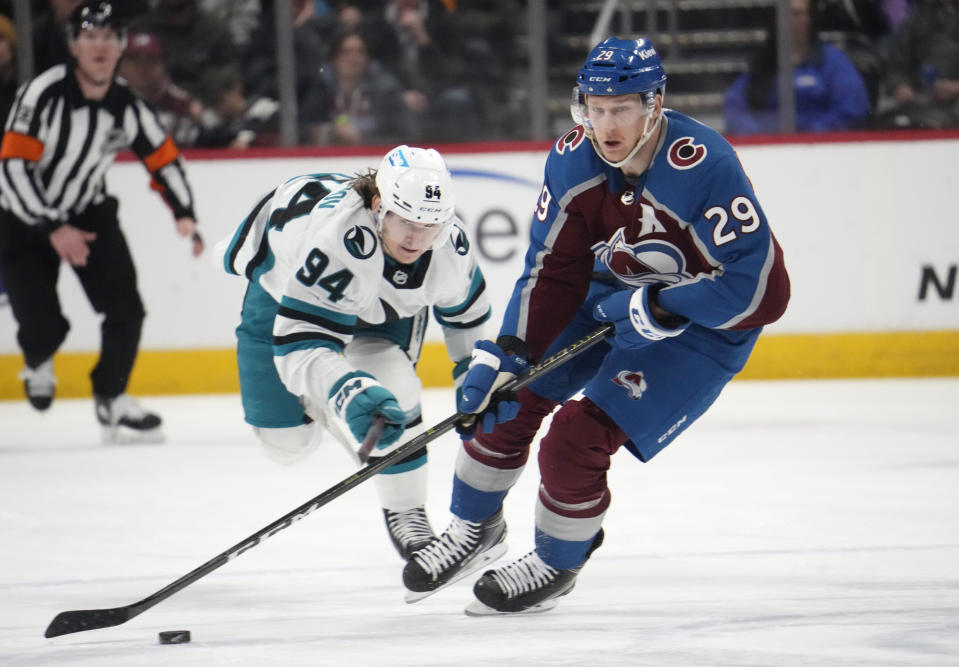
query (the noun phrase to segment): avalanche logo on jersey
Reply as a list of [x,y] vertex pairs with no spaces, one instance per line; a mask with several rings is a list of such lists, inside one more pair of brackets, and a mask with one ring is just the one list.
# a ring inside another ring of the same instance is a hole
[[693,137],[686,136],[675,140],[670,146],[667,153],[667,159],[670,165],[679,170],[685,170],[693,168],[702,162],[707,157],[707,149],[705,145],[694,143]]
[[570,152],[579,147],[586,135],[585,130],[580,124],[572,129],[559,139],[555,146],[556,152],[561,155],[568,151]]
[[629,398],[636,400],[640,399],[647,388],[647,384],[641,371],[631,371],[625,370],[619,372],[612,382],[626,389],[628,393]]
[[344,236],[344,246],[351,255],[358,259],[366,259],[372,256],[376,250],[377,246],[377,239],[375,234],[371,229],[357,225],[351,228]]
[[617,278],[625,284],[634,287],[659,284],[675,284],[692,277],[686,270],[686,260],[678,248],[669,242],[657,239],[641,240],[635,243],[630,243],[625,240],[625,230],[621,227],[608,242],[597,243],[591,248],[598,260],[602,261]]

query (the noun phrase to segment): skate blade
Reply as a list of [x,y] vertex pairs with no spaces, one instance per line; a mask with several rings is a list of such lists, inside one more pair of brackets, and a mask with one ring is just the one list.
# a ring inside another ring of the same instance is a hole
[[103,444],[117,445],[136,444],[160,444],[165,442],[165,437],[161,428],[152,429],[141,431],[122,427],[118,428],[105,427],[102,431],[102,440]]
[[449,587],[464,578],[474,573],[504,555],[508,548],[508,544],[504,541],[495,545],[479,556],[466,567],[461,570],[449,581],[443,585],[433,590],[419,592],[407,591],[405,597],[405,602],[409,604],[415,603]]
[[500,611],[490,607],[478,600],[474,600],[465,607],[464,612],[467,616],[475,617],[488,616],[511,616],[541,613],[551,610],[557,606],[558,602],[555,598],[553,598],[519,611]]

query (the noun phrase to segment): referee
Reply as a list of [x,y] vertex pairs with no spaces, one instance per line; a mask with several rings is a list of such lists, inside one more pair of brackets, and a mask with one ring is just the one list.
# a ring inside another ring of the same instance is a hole
[[56,288],[61,261],[71,264],[93,309],[102,315],[100,356],[91,374],[96,416],[103,428],[105,442],[162,441],[161,417],[145,410],[125,392],[138,349],[145,311],[136,285],[136,270],[118,219],[118,200],[106,193],[105,174],[119,150],[130,147],[151,173],[153,188],[159,191],[175,217],[177,234],[191,238],[193,256],[201,255],[204,245],[196,230],[192,193],[176,146],[163,130],[157,115],[114,74],[125,43],[124,27],[111,1],[84,2],[75,9],[67,23],[71,64],[53,66],[21,87],[9,115],[0,147],[0,271],[18,327],[17,337],[26,365],[21,375],[29,403],[40,411],[50,407],[54,394],[53,356],[67,335],[69,324],[62,313]]

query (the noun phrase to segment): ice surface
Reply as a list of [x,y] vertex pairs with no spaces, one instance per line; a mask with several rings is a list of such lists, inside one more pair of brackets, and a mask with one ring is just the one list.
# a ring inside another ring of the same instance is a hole
[[[616,456],[610,478],[614,501],[606,522],[607,540],[583,571],[576,590],[548,614],[470,619],[461,612],[471,597],[469,580],[412,606],[402,602],[401,563],[389,544],[372,484],[363,484],[124,625],[47,639],[41,635],[58,611],[128,605],[150,595],[351,474],[353,465],[333,440],[298,467],[282,467],[265,458],[242,420],[238,396],[142,398],[166,418],[167,445],[102,446],[90,400],[58,400],[48,414],[36,414],[23,402],[0,402],[0,665],[138,666],[143,665],[551,665],[759,666],[784,665],[959,665],[959,379],[857,381],[733,382],[708,414],[648,465],[624,452]],[[530,468],[507,500],[511,558],[530,550],[537,473]],[[431,514],[437,530],[445,526],[456,437],[449,433],[431,447]],[[427,423],[443,420],[453,407],[449,390],[428,390],[423,404]],[[158,631],[191,629],[190,645],[158,645]]]

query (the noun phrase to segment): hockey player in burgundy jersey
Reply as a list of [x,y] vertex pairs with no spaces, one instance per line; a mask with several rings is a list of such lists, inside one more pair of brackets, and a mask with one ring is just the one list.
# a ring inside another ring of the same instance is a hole
[[[612,455],[623,446],[645,463],[706,412],[729,380],[744,366],[763,326],[779,319],[789,300],[789,282],[781,251],[751,185],[730,145],[717,132],[682,114],[663,108],[666,77],[659,55],[648,41],[611,38],[594,47],[578,75],[571,112],[578,125],[557,140],[546,161],[544,185],[534,212],[524,270],[509,300],[497,342],[478,343],[462,389],[459,410],[480,415],[475,434],[465,433],[454,476],[451,526],[427,547],[413,554],[403,573],[412,603],[479,569],[506,551],[502,500],[521,474],[540,423],[559,406],[539,447],[540,488],[535,511],[535,548],[518,560],[483,574],[473,587],[476,598],[466,613],[479,614],[543,611],[573,589],[578,572],[603,539],[602,522],[611,500],[606,477]],[[579,339],[603,321],[615,323],[615,335],[520,391],[516,401],[495,396],[496,388],[534,362]],[[583,398],[569,400],[582,389]]]

